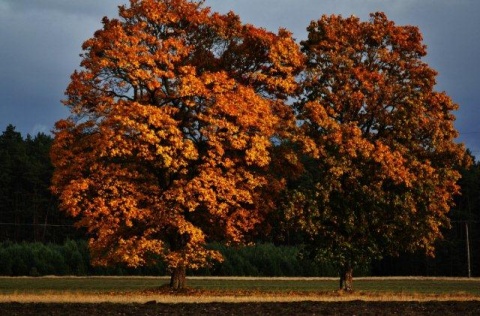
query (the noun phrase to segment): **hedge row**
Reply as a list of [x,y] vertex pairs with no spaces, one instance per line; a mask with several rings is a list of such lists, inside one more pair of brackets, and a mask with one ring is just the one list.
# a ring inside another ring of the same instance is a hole
[[86,240],[68,240],[62,245],[55,244],[31,243],[24,242],[20,243],[4,242],[0,244],[0,275],[9,276],[21,276],[68,275],[82,276],[87,275],[165,275],[166,269],[162,263],[147,268],[131,269],[121,266],[107,267],[93,267],[90,263],[90,258]]
[[[35,243],[17,243],[5,242],[0,244],[0,275],[9,276],[74,275],[80,276],[85,275],[167,275],[166,266],[161,262],[153,266],[132,269],[120,266],[104,268],[91,266],[89,262],[89,252],[85,241],[68,240],[63,245]],[[224,257],[224,262],[216,264],[212,267],[196,271],[189,271],[189,275],[243,276],[337,276],[337,270],[332,265],[316,263],[306,259],[302,259],[300,253],[302,248],[290,246],[276,246],[272,244],[260,244],[244,247],[230,247],[220,244],[212,244],[208,247],[221,251]],[[364,271],[358,271],[357,275],[367,273]]]
[[278,246],[268,243],[242,247],[228,247],[222,244],[214,244],[209,246],[221,252],[224,258],[224,262],[215,265],[211,268],[198,271],[193,271],[192,274],[223,276],[322,276],[336,276],[338,273],[333,265],[317,263],[301,256],[301,247],[287,246]]

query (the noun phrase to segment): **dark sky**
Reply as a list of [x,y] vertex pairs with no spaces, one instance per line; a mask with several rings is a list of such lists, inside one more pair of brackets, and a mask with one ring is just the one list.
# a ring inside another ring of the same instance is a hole
[[[77,68],[80,61],[81,44],[102,26],[100,22],[103,16],[117,17],[117,5],[125,4],[128,0],[0,0],[0,132],[10,123],[25,135],[52,131],[54,122],[68,115],[67,110],[60,103],[71,73]],[[424,36],[424,42],[428,47],[428,55],[425,60],[430,66],[438,71],[437,90],[446,91],[461,108],[456,113],[457,119],[456,126],[460,133],[459,142],[463,142],[476,156],[480,157],[480,105],[478,101],[480,92],[480,0],[287,0],[206,0],[205,4],[216,11],[225,12],[231,10],[240,15],[243,21],[274,31],[283,26],[293,32],[298,41],[306,37],[305,29],[311,20],[316,20],[323,14],[341,14],[346,17],[353,14],[366,21],[370,12],[382,11],[398,25],[417,25]]]

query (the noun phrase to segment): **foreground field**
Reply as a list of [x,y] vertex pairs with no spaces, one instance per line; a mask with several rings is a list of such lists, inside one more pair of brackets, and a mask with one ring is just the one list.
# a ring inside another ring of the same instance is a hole
[[367,302],[361,301],[339,302],[317,302],[306,301],[304,302],[278,303],[211,303],[199,304],[195,303],[161,304],[150,303],[144,304],[115,304],[109,303],[91,304],[29,303],[25,304],[13,303],[0,303],[0,315],[23,315],[48,316],[64,315],[75,316],[86,315],[93,316],[100,315],[104,316],[117,315],[133,316],[146,315],[239,315],[247,316],[254,315],[273,315],[277,316],[286,315],[407,315],[411,316],[420,315],[452,316],[467,315],[480,315],[480,305],[479,301],[459,302]]

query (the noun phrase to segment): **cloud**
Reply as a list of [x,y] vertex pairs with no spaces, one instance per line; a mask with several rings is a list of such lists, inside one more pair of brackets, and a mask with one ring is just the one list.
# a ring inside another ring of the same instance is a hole
[[39,126],[53,126],[54,122],[67,114],[65,109],[59,101],[64,97],[63,93],[68,84],[70,74],[79,66],[82,43],[101,27],[101,19],[104,15],[116,16],[119,2],[110,0],[106,1],[90,0],[72,1],[66,0],[0,0],[0,42],[3,46],[0,50],[0,94],[3,98],[0,102],[0,128],[9,124],[17,126],[19,131],[25,134],[40,131]]
[[47,134],[47,135],[51,134],[51,131],[52,127],[41,124],[35,124],[30,134],[34,136],[40,133]]
[[369,13],[380,11],[388,11],[392,12],[409,11],[414,5],[415,1],[406,0],[402,1],[368,0],[364,1],[354,0],[324,0],[320,1],[304,0],[290,1],[292,0],[240,0],[236,1],[214,0],[206,0],[206,5],[221,12],[226,12],[231,10],[240,15],[245,22],[251,23],[271,30],[275,30],[279,27],[285,27],[291,30],[298,37],[302,37],[310,21],[319,19],[323,15],[340,14],[344,16],[356,15],[363,19],[368,18]]
[[110,7],[114,6],[116,7],[120,1],[110,0],[78,0],[74,1],[64,0],[0,0],[1,8],[7,8],[13,13],[17,12],[24,13],[32,12],[36,14],[41,14],[50,11],[71,15],[82,15],[97,16],[99,12],[105,11]]

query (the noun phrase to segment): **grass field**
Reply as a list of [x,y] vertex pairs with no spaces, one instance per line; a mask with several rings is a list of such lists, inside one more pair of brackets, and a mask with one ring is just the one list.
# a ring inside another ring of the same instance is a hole
[[332,278],[247,278],[191,277],[187,278],[188,290],[180,293],[173,293],[160,286],[169,282],[167,277],[41,277],[37,278],[25,277],[0,277],[0,302],[145,302],[151,300],[163,302],[197,302],[230,301],[238,302],[253,301],[284,301],[317,300],[321,301],[366,300],[480,300],[480,278],[360,278],[354,279],[355,292],[351,295],[336,291],[339,280]]

